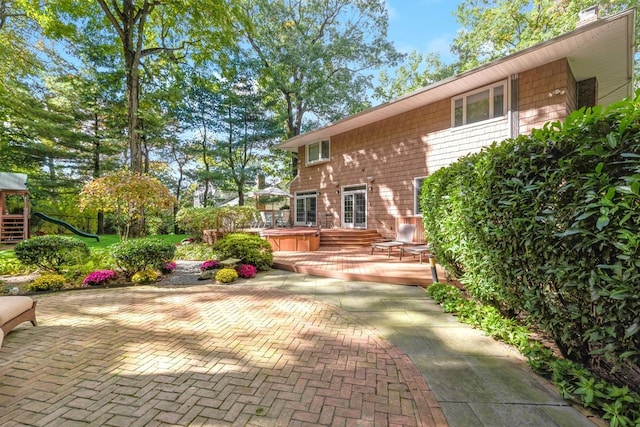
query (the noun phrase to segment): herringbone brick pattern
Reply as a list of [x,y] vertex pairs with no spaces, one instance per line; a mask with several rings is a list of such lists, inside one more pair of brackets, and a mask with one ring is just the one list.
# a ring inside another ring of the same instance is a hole
[[198,426],[305,426],[320,425],[343,426],[419,426],[446,425],[442,412],[422,376],[406,355],[358,324],[357,320],[333,306],[293,296],[274,289],[257,288],[249,283],[243,285],[178,288],[144,287],[66,292],[40,296],[38,304],[38,326],[34,328],[27,324],[19,327],[6,338],[0,353],[0,425],[67,426],[94,425],[121,426],[189,425]]

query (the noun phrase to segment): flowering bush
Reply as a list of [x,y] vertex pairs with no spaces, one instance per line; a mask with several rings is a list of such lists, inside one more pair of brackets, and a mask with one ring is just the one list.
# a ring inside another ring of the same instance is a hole
[[134,274],[131,278],[131,282],[138,284],[145,284],[152,283],[158,280],[161,274],[155,270],[143,270]]
[[255,276],[257,272],[257,268],[255,266],[248,264],[243,264],[235,268],[237,272],[239,277],[244,278],[251,278]]
[[217,272],[215,277],[216,281],[223,283],[229,283],[234,281],[238,278],[238,274],[235,269],[231,268],[224,268]]
[[62,289],[66,283],[66,279],[62,275],[56,274],[45,274],[39,277],[38,277],[28,284],[27,289],[29,292],[46,291],[50,291]]
[[200,265],[200,271],[204,271],[217,269],[221,266],[219,262],[216,260],[207,260]]
[[177,266],[175,261],[168,262],[170,263],[165,264],[161,270],[163,274],[169,274],[173,272],[176,268]]
[[117,276],[116,272],[112,270],[98,270],[91,273],[85,277],[82,283],[82,286],[97,286],[104,285],[111,280],[115,279]]

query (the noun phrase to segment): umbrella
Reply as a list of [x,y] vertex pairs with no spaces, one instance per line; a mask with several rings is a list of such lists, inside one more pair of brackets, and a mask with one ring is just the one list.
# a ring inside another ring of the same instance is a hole
[[259,196],[275,196],[290,197],[288,198],[294,197],[289,193],[276,187],[271,186],[273,187],[268,187],[254,192],[254,195]]
[[[276,187],[268,187],[254,192],[254,195],[259,198],[261,196],[266,196],[287,197],[289,198],[294,197],[289,193]],[[272,216],[272,225],[275,226],[275,219],[273,211],[273,202],[272,204],[271,214]]]

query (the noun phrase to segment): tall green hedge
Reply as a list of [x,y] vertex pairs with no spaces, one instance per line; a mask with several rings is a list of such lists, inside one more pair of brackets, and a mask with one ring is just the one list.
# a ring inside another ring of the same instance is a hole
[[441,264],[458,277],[474,298],[494,305],[510,315],[525,314],[554,339],[566,357],[589,366],[608,379],[640,390],[640,250],[640,95],[639,91],[635,98],[612,105],[605,110],[598,108],[573,113],[562,123],[551,123],[527,136],[494,144],[481,152],[461,159],[456,163],[431,175],[424,183],[421,200],[425,232]]

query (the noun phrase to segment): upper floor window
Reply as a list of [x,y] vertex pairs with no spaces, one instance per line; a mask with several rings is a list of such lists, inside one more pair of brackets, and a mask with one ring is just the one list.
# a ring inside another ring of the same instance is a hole
[[504,116],[507,109],[506,100],[506,80],[465,94],[452,99],[452,126],[456,127],[474,123],[498,117]]
[[330,160],[330,143],[328,140],[324,140],[310,144],[306,146],[306,164],[310,164]]

